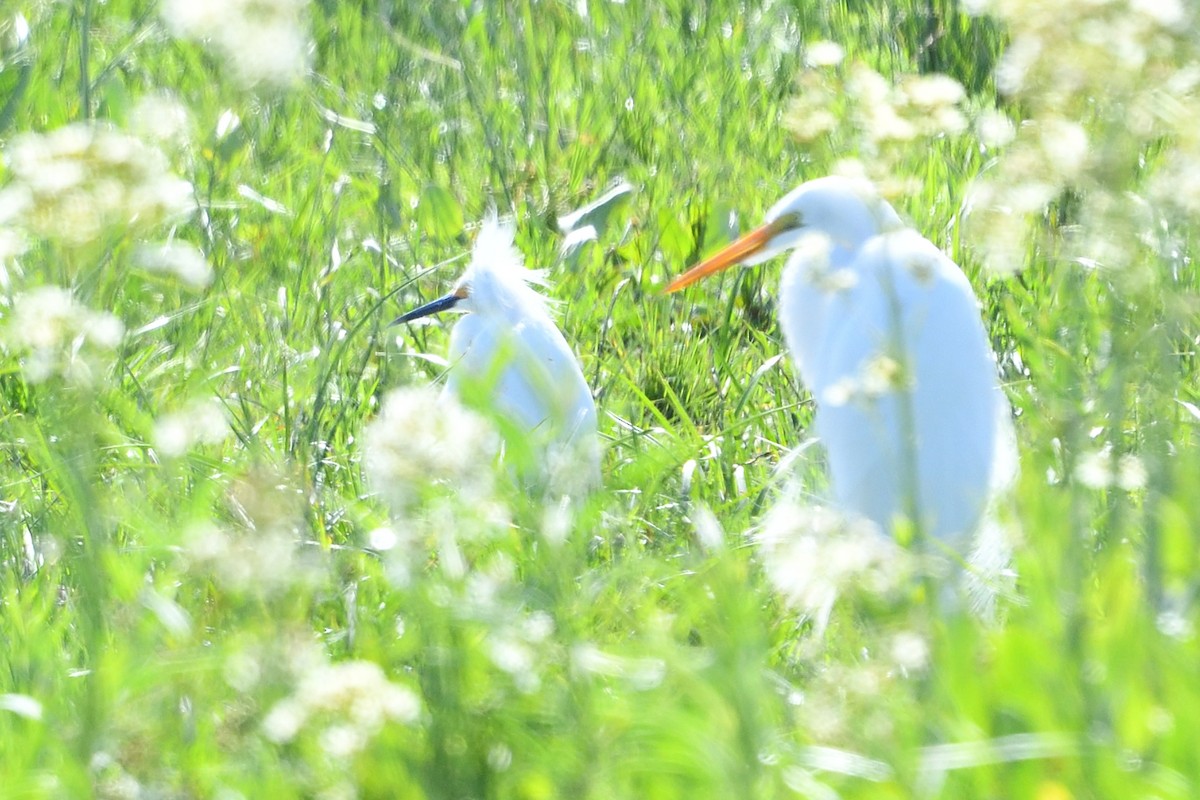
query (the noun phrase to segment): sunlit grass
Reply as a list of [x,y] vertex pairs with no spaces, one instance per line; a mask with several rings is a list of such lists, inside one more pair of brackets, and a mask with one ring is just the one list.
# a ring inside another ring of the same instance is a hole
[[[0,793],[7,797],[1022,797],[1194,797],[1200,790],[1200,653],[1196,642],[1200,459],[1195,455],[1197,278],[1189,252],[1191,189],[1171,197],[1170,174],[1189,175],[1196,90],[1171,74],[1200,51],[1191,28],[1138,18],[1149,55],[1134,77],[1111,84],[1098,67],[1054,95],[1051,69],[1097,62],[1093,43],[1037,3],[996,2],[997,22],[937,4],[538,3],[312,4],[294,24],[314,41],[310,68],[229,58],[223,46],[133,0],[0,10],[0,186],[11,192],[47,173],[22,174],[20,142],[95,118],[154,149],[135,166],[192,184],[191,212],[121,201],[100,171],[87,171],[70,203],[30,217],[28,201],[0,203],[0,396]],[[827,618],[792,609],[757,541],[791,474],[820,491],[821,459],[806,432],[812,405],[785,355],[773,308],[779,265],[736,271],[682,297],[661,295],[665,280],[747,227],[796,182],[844,168],[850,158],[902,189],[896,209],[963,266],[978,292],[1016,418],[1023,467],[1014,500],[1017,588],[992,624],[941,607],[917,579],[881,591],[869,579],[843,586]],[[493,208],[514,219],[527,264],[549,268],[561,326],[594,390],[606,447],[604,488],[566,515],[530,500],[501,469],[480,493],[455,497],[452,474],[408,492],[371,483],[362,456],[387,390],[436,381],[450,324],[388,328],[397,312],[443,291],[461,270],[478,221]],[[820,80],[844,93],[856,68],[892,83],[939,71],[963,84],[965,130],[880,144],[849,98],[806,143],[794,138],[796,98]],[[1054,29],[1063,39],[1011,94],[997,97],[995,70],[1007,44]],[[558,220],[622,179],[636,189],[595,217],[597,237],[564,254]],[[806,44],[837,42],[846,62],[806,80]],[[1030,123],[998,150],[995,109]],[[1086,132],[1086,158],[1069,162],[1072,127]],[[1121,109],[1143,101],[1140,128],[1122,129]]]

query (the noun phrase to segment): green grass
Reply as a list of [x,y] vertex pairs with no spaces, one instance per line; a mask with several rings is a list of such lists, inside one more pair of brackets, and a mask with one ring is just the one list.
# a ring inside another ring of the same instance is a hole
[[[813,407],[787,360],[773,310],[779,264],[735,272],[676,297],[660,294],[664,281],[729,237],[731,213],[743,231],[785,190],[862,151],[850,126],[819,148],[796,144],[783,124],[806,42],[828,37],[885,75],[944,70],[967,86],[972,109],[996,105],[992,71],[1006,38],[995,22],[962,16],[953,3],[588,2],[490,3],[313,3],[314,72],[300,87],[278,92],[241,89],[210,50],[167,35],[151,2],[24,3],[32,34],[23,49],[0,27],[0,151],[18,134],[99,117],[125,126],[139,97],[170,88],[189,109],[191,145],[170,156],[204,210],[176,225],[173,235],[203,248],[217,279],[199,292],[133,268],[135,238],[116,230],[84,248],[39,241],[7,268],[6,296],[49,282],[73,286],[87,305],[117,314],[128,330],[110,375],[93,387],[25,380],[15,352],[0,360],[0,791],[6,797],[336,797],[487,798],[881,797],[1186,798],[1200,794],[1200,645],[1195,637],[1200,518],[1196,417],[1178,400],[1196,404],[1196,272],[1189,260],[1146,262],[1150,281],[1081,267],[1043,238],[1031,238],[1020,275],[987,279],[959,214],[969,181],[994,165],[970,135],[911,144],[896,165],[924,188],[895,202],[900,213],[962,264],[978,290],[1017,418],[1023,468],[1016,495],[1018,592],[997,626],[935,608],[918,585],[890,599],[849,590],[821,637],[767,585],[749,535],[779,490],[776,464],[805,437]],[[443,291],[461,268],[474,222],[493,208],[514,217],[528,264],[550,268],[562,326],[595,392],[606,443],[605,486],[556,547],[541,535],[544,511],[508,486],[511,526],[457,511],[468,570],[458,577],[423,559],[405,580],[401,554],[371,550],[369,534],[389,520],[360,471],[362,432],[388,388],[433,381],[442,370],[418,355],[444,352],[449,325],[389,329],[397,312]],[[418,721],[386,723],[353,755],[332,750],[317,719],[283,745],[265,735],[264,721],[317,661],[369,660],[421,699]],[[170,459],[153,451],[153,422],[197,399],[220,399],[233,436]],[[638,189],[575,257],[560,259],[556,221],[620,178]],[[1076,464],[1105,445],[1141,457],[1149,476],[1142,490],[1094,490],[1075,480]],[[902,633],[922,636],[930,651],[926,668],[900,671],[890,650]],[[197,529],[226,530],[232,554],[207,560],[197,553]],[[725,531],[723,546],[702,546],[693,522],[708,508]],[[1065,197],[1038,224],[1051,233],[1074,224]],[[818,481],[816,459],[800,458],[797,470]],[[221,137],[217,121],[232,112],[241,124]],[[41,714],[21,713],[22,696],[37,700]],[[1186,252],[1187,224],[1172,229]]]

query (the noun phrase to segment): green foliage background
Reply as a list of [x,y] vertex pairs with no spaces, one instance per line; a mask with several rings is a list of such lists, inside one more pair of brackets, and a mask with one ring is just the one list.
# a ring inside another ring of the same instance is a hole
[[[1018,592],[997,627],[938,609],[920,590],[886,603],[850,591],[821,637],[765,584],[748,535],[779,487],[775,466],[804,437],[812,405],[785,357],[772,306],[779,265],[733,272],[681,296],[661,296],[664,280],[753,223],[782,192],[859,153],[849,132],[816,149],[793,142],[783,122],[806,43],[829,38],[886,76],[940,70],[964,83],[974,110],[997,106],[992,71],[1006,44],[1003,28],[947,2],[385,2],[313,2],[314,71],[291,91],[245,90],[202,45],[169,38],[152,2],[8,2],[0,16],[24,13],[31,35],[0,67],[0,151],[15,135],[95,118],[123,125],[137,98],[168,88],[190,109],[193,145],[172,155],[176,172],[194,184],[201,211],[173,231],[203,249],[218,277],[200,293],[131,268],[134,242],[118,233],[86,249],[39,242],[8,271],[6,294],[48,282],[71,283],[85,303],[118,314],[129,332],[109,381],[93,389],[25,382],[14,357],[0,362],[0,794],[6,797],[1032,797],[1196,797],[1200,785],[1200,646],[1195,640],[1200,468],[1196,452],[1195,271],[1190,259],[1147,266],[1158,277],[1133,289],[1101,270],[1086,270],[1034,239],[1020,274],[987,281],[959,224],[966,187],[996,156],[968,135],[912,145],[904,165],[923,188],[894,201],[902,215],[961,264],[976,286],[1019,419]],[[556,547],[539,536],[543,510],[512,491],[514,522],[478,558],[514,568],[490,605],[435,570],[398,581],[367,537],[388,520],[359,470],[361,433],[388,387],[432,381],[441,370],[418,354],[443,352],[448,325],[389,329],[396,312],[443,291],[458,271],[475,222],[493,207],[515,219],[528,264],[549,267],[562,325],[594,389],[606,443],[605,488]],[[263,735],[263,721],[314,649],[335,661],[369,659],[422,700],[418,723],[388,723],[355,755],[332,755],[315,732],[281,745]],[[189,557],[188,531],[209,522],[254,533],[281,527],[297,540],[286,571],[231,589]],[[154,420],[198,397],[222,399],[235,436],[177,459],[159,459],[150,444]],[[606,217],[596,241],[563,258],[556,221],[621,178],[637,190]],[[1135,492],[1091,489],[1073,479],[1078,461],[1105,446],[1145,462],[1149,483]],[[498,663],[495,646],[532,620],[553,622],[550,636],[525,642],[537,664],[532,685]],[[887,656],[897,633],[914,633],[928,643],[928,665],[906,673]],[[727,534],[724,547],[701,547],[692,522],[708,508]],[[1071,225],[1068,197],[1038,223],[1047,231]],[[604,670],[578,666],[589,651],[613,659]],[[42,713],[20,713],[19,697],[36,699]]]

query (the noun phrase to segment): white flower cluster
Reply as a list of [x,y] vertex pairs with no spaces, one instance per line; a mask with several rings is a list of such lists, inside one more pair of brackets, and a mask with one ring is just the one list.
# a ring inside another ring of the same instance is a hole
[[899,164],[901,154],[892,152],[897,147],[916,140],[959,134],[967,129],[967,120],[959,107],[966,97],[964,88],[954,79],[944,75],[903,75],[893,82],[863,63],[842,64],[845,54],[840,46],[831,42],[818,42],[807,46],[806,67],[797,78],[797,91],[785,119],[787,127],[800,142],[814,143],[836,137],[837,151],[857,151],[869,156],[876,181],[884,181]]
[[909,192],[920,182],[913,172],[912,147],[938,138],[962,134],[969,126],[961,107],[967,93],[951,76],[905,74],[890,80],[861,62],[844,63],[845,51],[835,43],[824,41],[807,45],[805,65],[797,78],[797,91],[785,116],[785,125],[798,140],[810,146],[825,145],[831,157],[846,153],[858,153],[865,159],[861,162],[850,160],[835,164],[835,173],[869,176],[885,195]]
[[1163,215],[1180,214],[1183,219],[1200,211],[1200,139],[1195,134],[1195,121],[1200,115],[1200,40],[1195,37],[1196,7],[1176,0],[1093,0],[1063,3],[1050,0],[976,0],[974,11],[993,15],[1007,25],[1010,42],[996,71],[997,87],[1028,115],[1019,125],[1005,124],[994,115],[979,129],[979,139],[1007,145],[998,162],[974,188],[969,203],[970,239],[983,250],[988,268],[1006,273],[1023,267],[1033,223],[1040,221],[1048,204],[1071,192],[1069,223],[1046,231],[1048,243],[1066,246],[1062,258],[1131,275],[1141,252],[1155,255]]
[[783,498],[774,505],[761,524],[756,539],[767,578],[790,606],[814,617],[819,628],[823,628],[839,594],[849,588],[874,594],[886,594],[898,588],[912,573],[911,557],[893,540],[885,536],[871,523],[846,517],[825,507],[803,505],[793,499]]
[[22,371],[27,379],[37,384],[55,375],[80,386],[91,385],[110,365],[113,351],[122,341],[125,329],[119,319],[106,312],[92,311],[77,300],[70,290],[57,286],[47,285],[16,295],[0,329],[4,349],[18,356]]
[[1105,489],[1114,487],[1127,491],[1134,491],[1145,488],[1148,478],[1147,470],[1141,459],[1131,453],[1114,457],[1111,448],[1106,448],[1090,453],[1082,457],[1075,467],[1074,476],[1081,484],[1094,489]]
[[381,668],[373,662],[359,660],[319,666],[302,677],[293,694],[275,705],[263,720],[263,731],[269,740],[279,743],[294,742],[308,726],[318,727],[317,740],[322,750],[331,758],[345,758],[361,751],[388,721],[411,725],[418,720],[421,706],[418,696],[409,689],[389,681]]
[[365,430],[364,469],[371,484],[397,514],[403,516],[432,489],[450,489],[465,503],[489,499],[493,490],[495,457],[498,451],[498,437],[486,420],[465,408],[451,395],[423,386],[393,390],[385,397],[381,413]]
[[13,180],[0,191],[0,226],[11,226],[35,235],[79,246],[97,240],[110,228],[146,229],[168,217],[188,211],[195,207],[191,185],[171,173],[162,152],[134,137],[106,126],[78,123],[43,134],[24,134],[14,138],[7,149],[6,160]]
[[311,49],[307,18],[308,0],[163,0],[159,11],[174,36],[203,41],[233,70],[237,79],[246,86],[265,84],[285,87],[300,80],[308,72]]
[[264,530],[240,532],[218,527],[214,524],[205,523],[192,528],[186,535],[183,553],[191,568],[209,574],[217,585],[229,591],[264,597],[281,594],[293,587],[310,581],[317,574],[314,565],[301,554],[296,537],[282,526],[272,526]]
[[159,454],[169,457],[178,457],[199,444],[219,444],[230,435],[230,426],[224,409],[215,400],[192,401],[181,411],[164,414],[156,419],[151,440]]

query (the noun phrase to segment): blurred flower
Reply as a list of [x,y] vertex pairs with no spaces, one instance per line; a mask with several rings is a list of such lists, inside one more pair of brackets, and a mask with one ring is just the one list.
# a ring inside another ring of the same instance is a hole
[[241,532],[205,523],[194,526],[185,533],[183,554],[191,569],[205,572],[222,588],[235,592],[258,596],[279,595],[295,586],[310,584],[316,574],[316,566],[303,556],[294,535],[280,529]]
[[[1177,221],[1187,226],[1197,206],[1188,166],[1200,160],[1200,138],[1195,135],[1195,119],[1199,116],[1200,42],[1195,36],[1196,9],[1178,0],[1062,3],[1047,0],[976,0],[972,10],[994,16],[1005,24],[1010,41],[995,72],[997,86],[1026,116],[1010,135],[979,126],[980,141],[1007,146],[974,188],[969,201],[968,240],[983,252],[988,268],[1005,273],[1022,267],[1029,246],[1053,249],[1056,260],[1106,266],[1124,289],[1150,286],[1162,277],[1151,265],[1172,258],[1173,245],[1159,233]],[[1061,198],[1064,206],[1048,215],[1046,209]]]
[[111,352],[121,343],[125,328],[116,317],[106,312],[93,311],[77,301],[69,290],[55,286],[43,286],[18,295],[13,299],[11,311],[4,321],[0,342],[8,352],[17,354],[21,361],[21,367],[27,379],[36,383],[55,375],[81,385],[91,385],[99,372],[108,368]]
[[885,594],[898,588],[911,573],[910,558],[906,552],[869,522],[847,517],[829,508],[802,505],[788,497],[777,502],[767,514],[755,536],[767,578],[790,606],[814,617],[822,629],[839,594],[851,588],[872,594]]
[[45,134],[23,134],[13,139],[5,155],[13,180],[0,191],[0,220],[7,216],[11,224],[36,235],[80,246],[101,237],[108,228],[146,229],[169,217],[195,208],[191,185],[170,173],[165,157],[159,150],[131,136],[103,125],[72,124]]
[[489,655],[494,665],[511,676],[518,689],[528,694],[535,691],[541,686],[533,649],[517,637],[501,633],[489,635]]
[[836,152],[857,151],[867,156],[873,179],[883,187],[892,182],[904,187],[903,174],[910,162],[912,142],[962,133],[968,125],[959,105],[966,99],[965,90],[955,79],[944,75],[901,75],[891,80],[862,63],[854,62],[835,70],[828,67],[840,64],[845,54],[841,47],[830,41],[810,45],[806,54],[806,66],[797,78],[797,90],[785,118],[785,125],[799,141],[811,144],[825,139]]
[[218,444],[226,439],[231,432],[226,414],[222,406],[214,400],[197,400],[188,404],[184,410],[162,415],[155,421],[152,437],[155,449],[163,456],[179,457],[198,444]]
[[300,80],[308,71],[311,47],[307,18],[308,0],[163,0],[159,11],[173,35],[205,42],[232,68],[239,81],[246,85],[265,84],[287,86]]
[[404,514],[431,488],[448,488],[465,504],[491,497],[494,481],[494,464],[499,439],[486,421],[460,404],[453,396],[428,387],[394,389],[385,397],[381,412],[366,428],[363,461],[366,474],[372,485],[397,513]]
[[136,264],[145,270],[172,274],[191,287],[200,289],[209,285],[213,281],[214,273],[200,249],[188,243],[177,241],[169,241],[155,244],[145,244],[138,247],[134,257]]
[[181,148],[187,144],[190,138],[191,119],[189,109],[173,94],[165,90],[144,95],[138,99],[130,110],[128,126],[132,133],[145,141],[157,143],[169,150]]
[[1101,450],[1083,456],[1077,464],[1074,473],[1076,479],[1085,486],[1095,489],[1102,489],[1114,487],[1127,491],[1134,491],[1145,487],[1148,475],[1142,460],[1132,454],[1123,454],[1114,459],[1111,449],[1107,447]]
[[990,148],[1001,147],[1010,143],[1016,135],[1016,129],[1011,119],[1001,111],[991,110],[982,113],[973,121],[977,137],[981,143]]
[[923,669],[928,665],[930,657],[930,651],[928,643],[924,637],[912,631],[900,631],[893,636],[891,644],[891,657],[896,666],[907,672],[915,672]]
[[318,666],[302,677],[292,695],[276,704],[263,720],[263,732],[270,741],[285,743],[293,741],[308,727],[318,728],[317,743],[330,757],[339,758],[349,756],[361,751],[373,736],[388,722],[414,724],[420,716],[420,701],[416,694],[407,688],[389,681],[380,667],[373,662],[358,660]]
[[827,67],[839,65],[845,59],[845,51],[843,47],[833,41],[821,40],[808,45],[805,49],[805,63],[811,67]]

